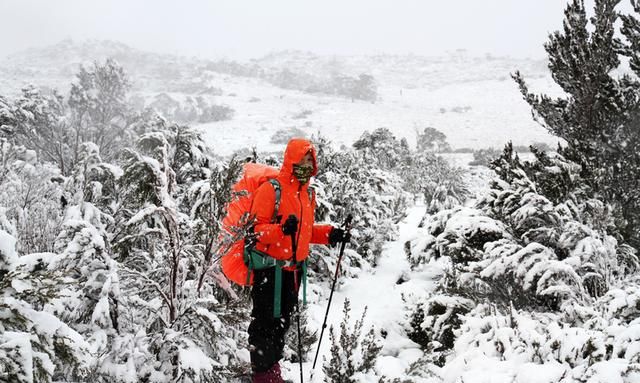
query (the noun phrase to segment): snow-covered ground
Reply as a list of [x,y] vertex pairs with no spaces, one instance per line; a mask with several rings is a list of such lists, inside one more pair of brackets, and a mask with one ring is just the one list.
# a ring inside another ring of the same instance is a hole
[[[429,127],[436,128],[445,134],[453,148],[467,147],[472,148],[501,147],[510,140],[516,145],[527,145],[534,142],[544,142],[554,146],[557,140],[531,118],[530,108],[522,98],[514,82],[507,80],[492,80],[444,85],[435,89],[427,88],[403,89],[396,86],[379,86],[380,100],[375,103],[356,101],[334,96],[309,94],[297,91],[280,89],[255,78],[242,78],[218,75],[215,84],[225,90],[225,94],[216,98],[216,102],[230,106],[236,111],[232,120],[197,125],[204,134],[205,139],[218,154],[225,155],[233,153],[238,147],[255,146],[263,150],[281,150],[283,145],[269,143],[275,130],[295,127],[310,135],[320,132],[338,145],[351,145],[363,132],[385,127],[391,130],[397,137],[405,137],[410,143],[415,143],[416,131]],[[546,91],[550,86],[550,78],[532,79],[532,88]],[[303,118],[293,118],[306,111],[308,115]]]

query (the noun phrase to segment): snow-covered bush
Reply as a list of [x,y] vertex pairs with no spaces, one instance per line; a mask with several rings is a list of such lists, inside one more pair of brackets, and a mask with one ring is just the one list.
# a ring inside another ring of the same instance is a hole
[[[522,163],[508,146],[503,156],[494,162],[499,178],[492,183],[491,188],[472,208],[459,207],[428,216],[423,222],[423,236],[406,245],[407,256],[414,269],[437,258],[449,268],[440,282],[439,293],[451,302],[466,302],[429,315],[432,302],[441,300],[440,295],[409,305],[407,330],[425,350],[441,351],[444,359],[432,359],[436,363],[444,363],[443,376],[446,382],[475,377],[482,368],[504,375],[505,381],[520,380],[538,364],[550,365],[549,375],[544,382],[572,382],[602,373],[607,368],[616,368],[627,381],[633,381],[637,374],[633,354],[622,351],[612,357],[612,350],[626,338],[615,339],[617,335],[633,330],[634,322],[620,323],[620,319],[634,316],[634,286],[618,291],[617,286],[629,283],[628,275],[636,269],[638,260],[635,251],[617,238],[612,211],[606,203],[591,197],[579,183],[579,168],[561,156],[535,155],[540,159],[532,163]],[[445,344],[437,330],[448,324]],[[503,365],[511,365],[513,374],[505,373]],[[619,350],[628,350],[631,346],[619,346]]]
[[34,151],[29,150],[22,146],[12,144],[5,138],[0,138],[0,154],[2,158],[0,165],[0,199],[6,209],[6,217],[16,229],[17,244],[19,253],[46,252],[53,251],[53,244],[58,232],[62,218],[63,199],[64,193],[63,180],[58,169],[49,163],[39,163]]
[[[316,213],[317,221],[343,222],[349,213],[354,216],[352,236],[352,241],[357,251],[368,263],[375,265],[382,250],[383,243],[394,238],[396,234],[395,222],[403,216],[409,199],[406,193],[402,191],[401,181],[397,175],[379,168],[367,153],[353,150],[334,151],[326,139],[316,138],[315,144],[318,151],[319,173],[313,185],[316,191],[318,206]],[[351,259],[353,265],[361,266],[357,259]]]
[[417,152],[405,158],[399,171],[402,179],[404,180],[404,189],[423,196],[424,202],[427,206],[427,213],[432,214],[444,209],[449,209],[463,204],[470,195],[470,192],[466,180],[466,170],[459,168],[452,167],[446,160],[441,157],[428,152]]
[[343,312],[343,319],[340,325],[340,330],[339,335],[335,333],[332,325],[330,329],[330,333],[331,349],[330,347],[331,358],[327,361],[325,356],[325,362],[323,366],[323,370],[328,381],[338,383],[355,383],[363,381],[364,377],[373,370],[377,356],[382,348],[372,327],[366,335],[362,334],[366,308],[360,320],[357,319],[353,328],[350,327],[350,303],[347,298],[344,303]]
[[438,359],[437,353],[449,350],[453,347],[454,339],[455,341],[454,331],[460,327],[461,321],[460,315],[468,313],[475,305],[473,301],[465,298],[442,295],[438,295],[418,304],[410,315],[410,329],[408,333],[409,338],[425,349],[428,349],[432,355],[433,360],[442,363],[442,359]]
[[378,96],[376,80],[373,76],[363,73],[356,77],[336,72],[332,72],[330,76],[318,76],[303,72],[294,72],[287,68],[285,68],[277,72],[264,74],[262,77],[274,85],[286,89],[294,89],[309,93],[315,93],[335,95],[346,97],[352,100],[361,100],[375,102]]
[[[110,61],[105,65],[81,70],[68,104],[59,95],[47,96],[29,87],[16,102],[0,98],[0,197],[4,206],[0,211],[0,309],[3,320],[0,326],[0,368],[10,381],[179,382],[226,381],[240,365],[248,363],[245,334],[237,329],[248,324],[247,294],[218,286],[218,273],[209,271],[217,251],[218,225],[241,163],[216,164],[196,132],[145,112],[132,115],[123,100],[127,86],[119,67]],[[117,135],[121,141],[104,140],[105,132]],[[82,134],[71,134],[89,124]]]
[[500,150],[493,148],[486,148],[473,151],[473,160],[468,165],[475,166],[487,166],[496,158],[500,155]]
[[316,350],[311,348],[317,343],[319,334],[318,331],[311,328],[308,324],[308,316],[306,308],[301,305],[300,308],[300,337],[301,341],[299,344],[297,317],[298,314],[294,312],[291,321],[291,325],[285,337],[285,349],[284,351],[285,357],[295,363],[299,363],[299,346],[302,351],[303,361],[308,361],[307,358],[312,356],[312,351]]
[[287,144],[291,138],[302,138],[306,137],[306,133],[300,129],[292,125],[291,127],[280,129],[275,132],[270,138],[270,142],[276,144]]
[[63,276],[51,266],[57,255],[50,253],[43,253],[20,255],[16,252],[16,238],[9,233],[14,231],[4,213],[5,209],[0,206],[0,318],[0,367],[3,380],[19,383],[49,382],[58,377],[65,376],[81,379],[86,376],[90,359],[86,357],[88,346],[81,336],[58,318],[44,310],[44,306],[60,294]]
[[[633,302],[625,302],[626,293],[618,290],[614,290],[596,301],[594,307],[568,304],[558,313],[543,313],[512,309],[505,312],[498,312],[489,304],[482,304],[460,318],[461,324],[454,347],[453,356],[442,369],[443,381],[453,383],[461,380],[485,381],[491,376],[492,381],[527,381],[532,371],[545,372],[538,376],[536,381],[548,383],[607,382],[613,378],[620,382],[636,382],[640,377],[638,362],[640,358],[640,340],[637,334],[640,328],[636,321],[626,322],[614,316],[620,308],[629,309]],[[629,290],[636,292],[639,286],[634,284]]]
[[201,96],[193,97],[187,96],[184,103],[180,103],[164,93],[157,95],[153,103],[148,106],[166,118],[183,124],[196,123],[208,123],[232,119],[235,112],[232,108],[226,105],[220,105],[211,103]]

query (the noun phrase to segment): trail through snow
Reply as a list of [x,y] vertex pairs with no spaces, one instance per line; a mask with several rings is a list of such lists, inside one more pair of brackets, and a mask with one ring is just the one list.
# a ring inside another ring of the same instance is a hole
[[[402,377],[409,365],[422,356],[422,352],[416,344],[407,338],[403,326],[405,311],[402,295],[417,292],[421,294],[432,291],[440,272],[435,266],[425,268],[418,273],[412,273],[404,252],[404,243],[416,237],[421,229],[417,227],[425,212],[425,206],[417,205],[410,208],[405,219],[400,222],[398,239],[387,243],[376,267],[370,273],[346,280],[335,291],[329,314],[329,318],[321,346],[318,362],[314,371],[311,370],[317,344],[313,346],[312,351],[306,358],[310,361],[303,364],[305,382],[324,382],[323,362],[331,358],[330,349],[329,329],[332,324],[337,330],[342,319],[342,310],[345,299],[349,298],[351,305],[350,317],[353,323],[359,319],[366,307],[367,312],[362,333],[367,333],[371,326],[386,332],[380,357],[376,364],[377,375],[384,375],[388,378]],[[310,303],[308,308],[309,318],[309,327],[318,329],[318,336],[325,315],[328,298],[328,294],[317,303]],[[299,364],[283,363],[285,378],[299,383]]]

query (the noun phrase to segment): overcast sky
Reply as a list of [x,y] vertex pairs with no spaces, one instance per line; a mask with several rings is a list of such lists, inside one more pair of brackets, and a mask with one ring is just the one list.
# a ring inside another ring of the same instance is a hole
[[423,55],[437,55],[460,48],[479,54],[509,55],[515,57],[545,58],[542,44],[546,41],[548,33],[561,28],[566,0],[269,0],[0,0],[0,57],[31,47],[54,44],[65,38],[80,40],[91,38],[117,40],[140,49],[214,58],[223,57],[243,59],[261,56],[271,51],[286,49],[302,49],[324,54],[412,53]]

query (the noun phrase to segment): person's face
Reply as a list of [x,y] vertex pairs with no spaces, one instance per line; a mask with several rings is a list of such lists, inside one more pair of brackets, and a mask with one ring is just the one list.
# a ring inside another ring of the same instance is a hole
[[300,162],[299,162],[296,164],[302,167],[313,167],[313,157],[311,153],[312,152],[309,152],[302,158]]
[[293,174],[298,180],[302,184],[307,183],[311,177],[313,173],[313,157],[311,153],[307,153],[299,162],[293,165]]

